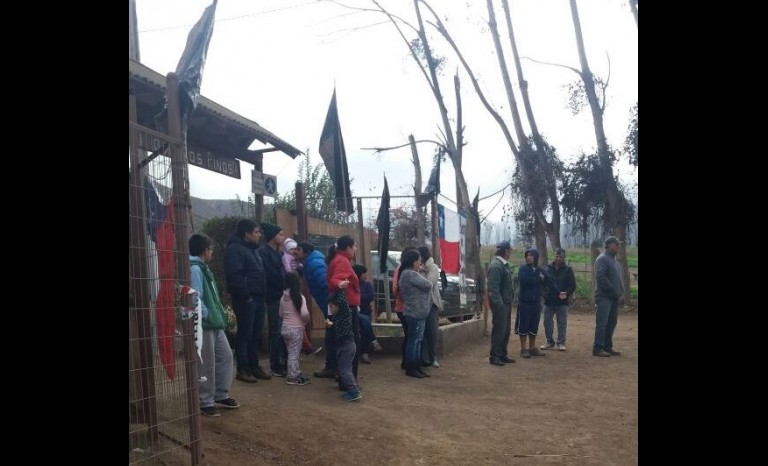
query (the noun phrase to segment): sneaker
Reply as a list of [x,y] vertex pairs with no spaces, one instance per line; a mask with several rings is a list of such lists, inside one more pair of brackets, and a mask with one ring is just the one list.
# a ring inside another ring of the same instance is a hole
[[532,348],[528,350],[531,356],[544,356],[547,354],[536,348]]
[[515,363],[515,359],[511,358],[507,356],[503,356],[499,359],[503,362],[506,363]]
[[611,357],[611,353],[601,349],[601,350],[592,352],[593,356],[602,357]]
[[607,349],[609,350],[604,350],[612,356],[617,356],[621,355],[621,353],[612,349]]
[[265,372],[263,370],[260,366],[256,366],[256,367],[250,370],[251,374],[255,377],[259,379],[266,380],[270,380],[271,376]]
[[383,348],[377,340],[373,340],[372,345],[375,352],[379,352],[383,351]]
[[228,398],[226,399],[220,400],[216,400],[215,403],[220,404],[222,408],[233,409],[239,408],[240,406],[238,402],[232,398]]
[[521,352],[521,357],[524,358],[530,358],[531,356],[530,351],[527,349],[522,349]]
[[313,375],[317,378],[335,378],[336,376],[336,371],[330,369],[326,367],[319,371],[314,372]]
[[490,364],[493,365],[500,366],[504,366],[504,363],[499,359],[497,359],[493,358],[495,359],[490,359]]
[[440,366],[440,365],[436,358],[432,363],[431,366],[432,367],[439,368]]
[[543,350],[547,350],[552,349],[556,346],[554,345],[556,344],[548,342],[542,345],[541,345],[539,349]]
[[219,417],[220,415],[219,411],[218,410],[215,406],[212,406],[208,407],[201,407],[200,410],[203,415],[211,417]]
[[243,370],[238,370],[237,372],[236,379],[247,383],[257,383],[258,379],[249,372],[251,371]]
[[371,364],[371,360],[368,354],[366,353],[365,353],[361,355],[361,362],[365,363],[366,364]]
[[310,381],[307,377],[301,376],[298,377],[294,379],[290,378],[287,378],[286,383],[290,385],[306,385],[310,383]]
[[355,401],[361,399],[362,397],[361,393],[358,391],[347,391],[342,394],[342,399],[345,401]]
[[560,351],[566,351],[566,346],[562,343],[561,343],[557,345],[557,349]]
[[276,368],[278,369],[270,369],[270,374],[275,377],[286,377],[287,375],[286,371],[281,368]]

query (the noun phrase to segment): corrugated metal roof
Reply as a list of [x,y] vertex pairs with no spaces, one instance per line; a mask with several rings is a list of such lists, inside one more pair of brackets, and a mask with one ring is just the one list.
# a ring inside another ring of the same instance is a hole
[[[202,106],[207,111],[237,125],[253,135],[254,138],[264,143],[270,144],[280,151],[293,158],[304,153],[299,150],[253,121],[248,119],[201,95],[198,103],[198,107]],[[166,80],[165,76],[136,61],[129,58],[129,76],[142,81],[156,88],[164,93],[166,88],[165,84]]]

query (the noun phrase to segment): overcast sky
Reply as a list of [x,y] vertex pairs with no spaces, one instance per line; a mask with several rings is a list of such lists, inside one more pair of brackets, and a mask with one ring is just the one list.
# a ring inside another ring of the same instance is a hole
[[[411,133],[418,139],[437,139],[441,128],[439,111],[426,82],[394,27],[381,14],[352,12],[332,3],[307,0],[219,0],[214,30],[203,75],[202,95],[256,122],[302,151],[309,151],[313,165],[321,160],[317,151],[322,128],[335,83],[354,196],[380,196],[386,174],[392,195],[410,195],[414,176],[408,147],[376,156],[362,147],[403,145]],[[604,123],[609,144],[620,148],[626,135],[630,108],[638,99],[638,31],[626,0],[579,0],[578,6],[590,67],[595,74],[607,78],[610,58],[610,85]],[[481,198],[499,190],[508,183],[514,162],[500,129],[478,100],[469,79],[450,48],[432,28],[431,48],[448,59],[440,82],[450,117],[456,118],[453,77],[458,65],[462,86],[463,119],[465,127],[464,171],[472,198],[479,188]],[[578,79],[573,71],[523,60],[523,67],[539,129],[566,161],[584,151],[594,151],[595,137],[588,108],[575,117],[567,106],[566,85]],[[162,74],[174,71],[183,50],[189,30],[212,0],[136,0],[141,62]],[[520,55],[579,68],[576,45],[568,0],[509,0]],[[488,31],[486,1],[432,0],[431,4],[440,14],[478,78],[486,96],[512,128],[492,39]],[[250,165],[242,161],[242,180],[238,180],[190,166],[191,195],[211,199],[246,197],[251,192]],[[264,173],[276,175],[280,194],[293,189],[301,156],[294,160],[278,151],[264,155]],[[509,199],[508,195],[499,202],[501,193],[481,202],[480,207],[490,220],[498,221]],[[412,0],[381,0],[383,5],[415,25]],[[454,172],[449,162],[442,165],[442,194],[455,201]],[[497,0],[496,15],[515,87],[517,81],[500,4]],[[424,184],[428,179],[434,146],[419,145]],[[623,180],[636,179],[636,170],[623,163],[617,168]],[[347,0],[347,4],[370,7],[369,0]],[[453,204],[441,197],[440,202],[455,210]]]

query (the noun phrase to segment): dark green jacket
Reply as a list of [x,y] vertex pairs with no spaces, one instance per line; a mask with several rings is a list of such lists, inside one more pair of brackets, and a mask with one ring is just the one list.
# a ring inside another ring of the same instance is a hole
[[488,291],[489,301],[492,309],[509,309],[514,299],[513,276],[513,272],[509,263],[505,264],[500,260],[499,256],[495,256],[491,262],[488,269]]

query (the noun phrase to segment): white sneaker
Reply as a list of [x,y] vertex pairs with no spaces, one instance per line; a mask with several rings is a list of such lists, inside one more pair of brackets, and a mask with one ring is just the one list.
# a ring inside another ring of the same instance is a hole
[[555,345],[554,343],[545,343],[538,348],[542,350],[547,350],[552,349],[556,346]]
[[374,351],[379,352],[380,352],[384,349],[383,348],[377,340],[373,340],[372,344],[373,346]]
[[557,345],[557,349],[560,351],[566,351],[566,349],[565,345],[561,343]]

